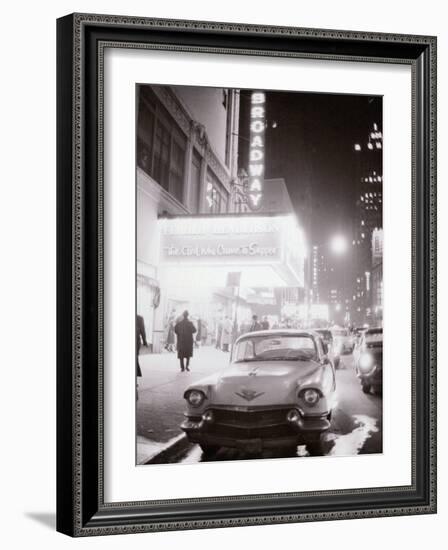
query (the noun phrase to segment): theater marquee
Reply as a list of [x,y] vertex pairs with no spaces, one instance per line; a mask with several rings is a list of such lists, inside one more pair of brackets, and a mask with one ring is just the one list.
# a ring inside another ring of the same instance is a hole
[[256,220],[232,217],[231,219],[213,218],[186,218],[161,220],[161,263],[180,262],[184,263],[201,261],[213,264],[253,263],[270,261],[275,262],[281,262],[284,255],[282,239],[283,225],[281,221],[274,221],[270,218],[261,218]]
[[[160,265],[180,269],[197,266],[215,268],[250,268],[256,266],[275,270],[287,285],[303,286],[303,269],[306,252],[302,234],[293,215],[235,217],[231,215],[220,217],[193,216],[159,219],[160,241]],[[295,238],[290,237],[295,233]],[[294,243],[293,248],[289,243]]]

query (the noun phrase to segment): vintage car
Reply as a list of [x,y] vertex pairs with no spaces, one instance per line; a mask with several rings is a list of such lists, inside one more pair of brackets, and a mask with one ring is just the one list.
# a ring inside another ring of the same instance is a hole
[[341,363],[340,350],[339,348],[335,346],[332,333],[329,329],[316,328],[315,330],[322,338],[324,342],[328,348],[328,354],[329,358],[333,361],[334,366],[337,370],[339,368]]
[[335,353],[340,353],[338,354],[343,355],[352,354],[354,347],[354,339],[350,333],[349,329],[338,327],[333,327],[329,330],[331,330],[333,338],[334,345],[334,349]]
[[382,388],[382,366],[383,344],[383,333],[382,328],[372,328],[366,330],[362,335],[357,350],[355,361],[355,366],[357,375],[360,381],[361,386],[363,393],[370,393],[372,389],[377,392],[381,392]]
[[250,454],[261,452],[263,448],[275,448],[286,447],[294,451],[299,444],[306,444],[310,455],[322,454],[321,434],[330,428],[332,410],[336,404],[336,384],[334,368],[327,355],[327,348],[320,336],[314,332],[285,329],[252,332],[242,335],[236,341],[233,347],[229,365],[217,373],[192,384],[186,389],[184,396],[187,406],[184,421],[181,426],[190,441],[199,444],[204,454],[214,453],[221,447],[239,448]]

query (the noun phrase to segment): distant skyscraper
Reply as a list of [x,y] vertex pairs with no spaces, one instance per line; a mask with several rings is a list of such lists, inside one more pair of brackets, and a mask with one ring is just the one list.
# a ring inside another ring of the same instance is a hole
[[353,242],[355,260],[353,279],[352,318],[356,324],[368,321],[372,314],[371,278],[372,274],[372,236],[374,231],[383,228],[383,176],[382,147],[383,135],[378,123],[374,123],[368,135],[367,141],[355,144],[354,149],[358,157],[358,168],[354,199],[356,210],[354,221]]

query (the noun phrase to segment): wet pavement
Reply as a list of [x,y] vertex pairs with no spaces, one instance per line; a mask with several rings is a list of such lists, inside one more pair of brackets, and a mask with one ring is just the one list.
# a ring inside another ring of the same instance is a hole
[[164,352],[160,354],[144,354],[140,356],[140,364],[143,376],[138,379],[138,397],[136,409],[137,453],[137,463],[142,463],[152,458],[157,451],[172,443],[179,435],[183,434],[180,425],[184,418],[185,402],[183,396],[185,390],[188,385],[225,367],[229,360],[229,353],[223,352],[212,347],[194,349],[194,354],[190,364],[190,372],[181,372],[176,353]]

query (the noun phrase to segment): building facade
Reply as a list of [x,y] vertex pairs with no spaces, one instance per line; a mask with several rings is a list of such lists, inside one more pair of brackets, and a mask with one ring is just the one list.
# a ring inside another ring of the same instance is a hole
[[383,229],[374,229],[372,236],[372,275],[371,280],[372,294],[372,317],[375,323],[376,324],[382,326],[383,314]]
[[136,268],[137,290],[137,313],[144,317],[148,342],[154,351],[159,351],[169,312],[180,309],[187,299],[175,291],[163,293],[161,287],[162,269],[160,265],[160,234],[158,221],[161,216],[173,216],[193,214],[214,214],[231,212],[234,208],[233,182],[237,176],[239,101],[239,90],[141,85],[137,91],[136,173],[137,263]]

